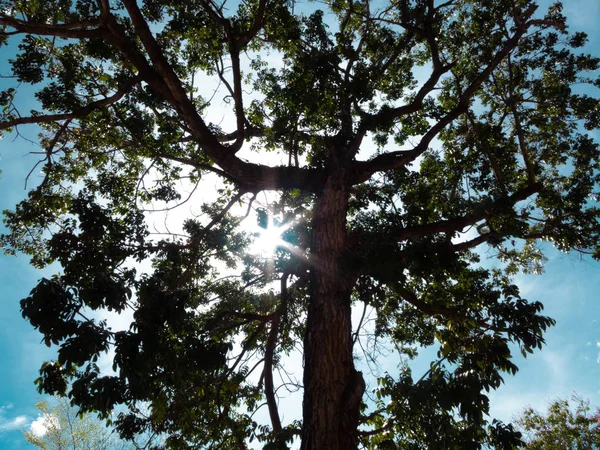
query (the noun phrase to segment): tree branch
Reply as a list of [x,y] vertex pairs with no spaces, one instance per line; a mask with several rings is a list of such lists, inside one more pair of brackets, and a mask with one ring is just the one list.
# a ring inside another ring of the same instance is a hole
[[135,30],[149,56],[156,71],[160,76],[161,80],[168,89],[170,96],[171,103],[184,118],[193,131],[200,144],[211,149],[208,153],[210,154],[223,149],[219,142],[204,122],[198,113],[195,106],[188,96],[173,68],[163,53],[158,43],[155,39],[135,0],[122,0],[131,19]]
[[[413,161],[427,150],[431,142],[443,129],[467,110],[472,97],[498,66],[517,46],[520,39],[527,30],[531,23],[522,22],[511,38],[507,40],[501,50],[497,52],[495,56],[485,69],[481,71],[459,97],[456,105],[423,136],[417,146],[411,150],[383,154],[365,162],[357,161],[353,165],[357,173],[355,183],[361,183],[367,180],[374,172],[392,170],[402,167]],[[428,93],[427,89],[433,89],[442,74],[437,75],[435,69],[430,78],[421,89],[412,103],[389,111],[385,111],[375,116],[383,120],[392,120],[403,115],[415,112],[420,107],[420,103]],[[530,8],[522,17],[528,17],[534,12],[536,8]]]
[[268,338],[265,350],[264,377],[264,387],[270,419],[275,433],[278,437],[282,431],[282,426],[278,411],[274,389],[273,374],[273,363],[274,355],[282,312],[286,308],[287,298],[287,279],[289,276],[289,271],[285,271],[282,276],[281,281],[281,304],[279,310],[274,313]]
[[236,42],[236,47],[240,49],[244,48],[258,33],[264,25],[267,0],[260,0],[255,15],[253,23],[250,29],[239,37]]
[[477,236],[477,237],[467,241],[457,243],[452,245],[453,251],[459,252],[474,248],[478,246],[483,243],[487,242],[495,236],[497,236],[497,233],[491,232]]
[[[89,29],[89,27],[100,25],[100,20],[98,19],[73,23],[60,24],[56,25],[52,24],[33,23],[3,15],[0,18],[0,25],[10,27],[16,30],[17,33],[23,33],[46,36],[53,36],[67,38],[75,38],[77,39],[102,37],[106,36],[108,31],[103,27]],[[13,33],[0,32],[0,35],[13,34]]]
[[[427,224],[403,228],[391,231],[390,236],[399,241],[403,241],[409,239],[419,238],[440,233],[448,233],[461,232],[464,228],[475,224],[480,221],[493,216],[498,212],[506,210],[507,206],[504,201],[499,201],[486,208],[485,205],[481,205],[481,212],[476,212],[468,216],[440,221]],[[523,200],[536,193],[542,188],[541,184],[537,183],[526,187],[516,192],[508,197],[509,204],[511,207],[518,202]]]
[[276,438],[279,442],[279,447],[286,448],[285,444],[281,440],[282,426],[277,407],[273,378],[273,363],[275,348],[277,344],[277,340],[281,318],[287,316],[288,298],[287,282],[291,272],[290,268],[283,271],[281,279],[281,303],[278,311],[274,313],[271,323],[271,327],[267,341],[265,352],[264,374],[265,388],[265,394],[270,418]]
[[514,125],[518,143],[527,172],[528,180],[534,183],[536,178],[534,165],[529,154],[527,141],[524,132],[520,115],[517,106],[514,92],[513,91],[513,72],[511,59],[509,55],[508,62],[508,72],[511,85],[509,95],[506,101],[507,101],[509,108],[512,113],[514,121]]
[[452,69],[452,65],[441,66],[437,69],[433,71],[429,78],[418,91],[411,103],[395,108],[388,108],[376,114],[363,113],[364,116],[361,122],[360,129],[364,128],[369,129],[383,122],[390,122],[403,116],[417,112],[422,107],[425,97],[432,92],[440,78],[446,73]]
[[125,96],[131,87],[140,81],[140,77],[134,77],[121,85],[113,95],[104,99],[90,103],[76,111],[69,113],[41,115],[15,118],[15,119],[0,122],[0,130],[4,130],[16,126],[24,124],[38,124],[62,121],[63,120],[71,120],[85,117],[95,110],[102,108],[115,103]]
[[[473,319],[454,309],[439,305],[435,305],[424,302],[418,299],[416,295],[398,283],[394,283],[392,289],[398,293],[404,300],[422,312],[429,315],[439,315],[445,318],[455,320],[461,322]],[[491,326],[486,320],[480,319],[475,319],[476,323],[481,327],[487,330],[502,331],[504,330]]]
[[251,191],[289,189],[301,189],[309,191],[317,191],[323,188],[327,173],[317,169],[304,169],[284,166],[272,167],[246,162],[236,157],[229,147],[225,147],[206,125],[187,96],[179,80],[152,34],[135,0],[123,0],[129,13],[137,33],[150,57],[152,65],[127,36],[113,16],[108,14],[102,19],[112,34],[106,37],[138,70],[140,76],[166,101],[172,105],[189,127],[193,138],[199,143],[203,152],[217,164],[229,178],[235,181],[241,189]]

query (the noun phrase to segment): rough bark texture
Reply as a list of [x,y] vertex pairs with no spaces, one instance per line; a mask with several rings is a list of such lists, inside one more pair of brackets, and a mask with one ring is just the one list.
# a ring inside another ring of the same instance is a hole
[[302,440],[302,450],[342,450],[358,448],[356,440],[360,400],[364,391],[364,382],[360,373],[355,370],[352,355],[352,330],[350,297],[355,278],[344,268],[343,259],[347,242],[346,221],[349,193],[349,187],[343,170],[339,170],[330,176],[324,189],[319,195],[314,209],[312,255],[314,265],[311,272],[312,280],[311,303],[309,307],[305,343],[304,399],[303,410],[304,426]]

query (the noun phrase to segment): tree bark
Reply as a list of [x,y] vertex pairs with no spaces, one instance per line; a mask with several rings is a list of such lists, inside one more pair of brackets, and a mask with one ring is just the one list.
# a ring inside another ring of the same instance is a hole
[[344,258],[347,247],[346,217],[350,190],[345,171],[341,168],[329,177],[324,189],[318,196],[314,211],[311,256],[313,263],[311,270],[311,300],[308,311],[304,353],[305,360],[302,450],[345,450],[357,448],[357,429],[360,403],[365,387],[362,375],[354,369],[352,350],[351,293],[356,277],[345,267]]

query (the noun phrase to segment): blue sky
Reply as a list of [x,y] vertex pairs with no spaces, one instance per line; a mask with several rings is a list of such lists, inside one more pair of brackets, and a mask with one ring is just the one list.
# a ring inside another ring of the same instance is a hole
[[[516,358],[521,371],[514,377],[505,377],[505,385],[491,395],[492,416],[508,421],[526,405],[542,408],[554,397],[567,397],[576,392],[600,407],[600,263],[575,255],[562,254],[548,246],[546,270],[541,276],[517,276],[524,298],[542,301],[545,305],[545,313],[557,320],[557,325],[546,334],[547,347],[526,359]],[[20,315],[19,300],[26,296],[39,278],[54,271],[48,268],[44,274],[28,265],[28,257],[0,257],[0,449],[13,449],[28,448],[21,436],[21,431],[38,416],[34,406],[40,398],[33,383],[40,365],[45,359],[53,358],[54,352],[40,343],[40,336]],[[28,153],[37,150],[33,143],[7,136],[0,143],[0,210],[12,207],[27,194],[24,188],[25,178],[37,160],[36,156]],[[569,18],[570,28],[585,31],[590,35],[589,52],[600,54],[600,34],[598,27],[600,4],[599,0],[570,0],[565,2],[565,13]],[[35,132],[31,129],[27,136],[35,139]],[[600,133],[595,132],[596,139],[600,140]]]

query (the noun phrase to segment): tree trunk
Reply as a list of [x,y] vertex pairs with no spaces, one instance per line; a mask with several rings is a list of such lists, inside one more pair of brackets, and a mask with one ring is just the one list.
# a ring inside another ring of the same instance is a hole
[[344,266],[343,256],[347,246],[346,216],[348,207],[349,189],[343,170],[329,176],[325,189],[319,194],[315,207],[313,221],[313,239],[311,251],[311,258],[314,264],[311,269],[311,299],[308,312],[304,351],[305,366],[304,371],[304,392],[302,450],[345,450],[357,448],[357,431],[360,403],[365,387],[362,375],[354,369],[352,350],[351,292],[356,279]]

